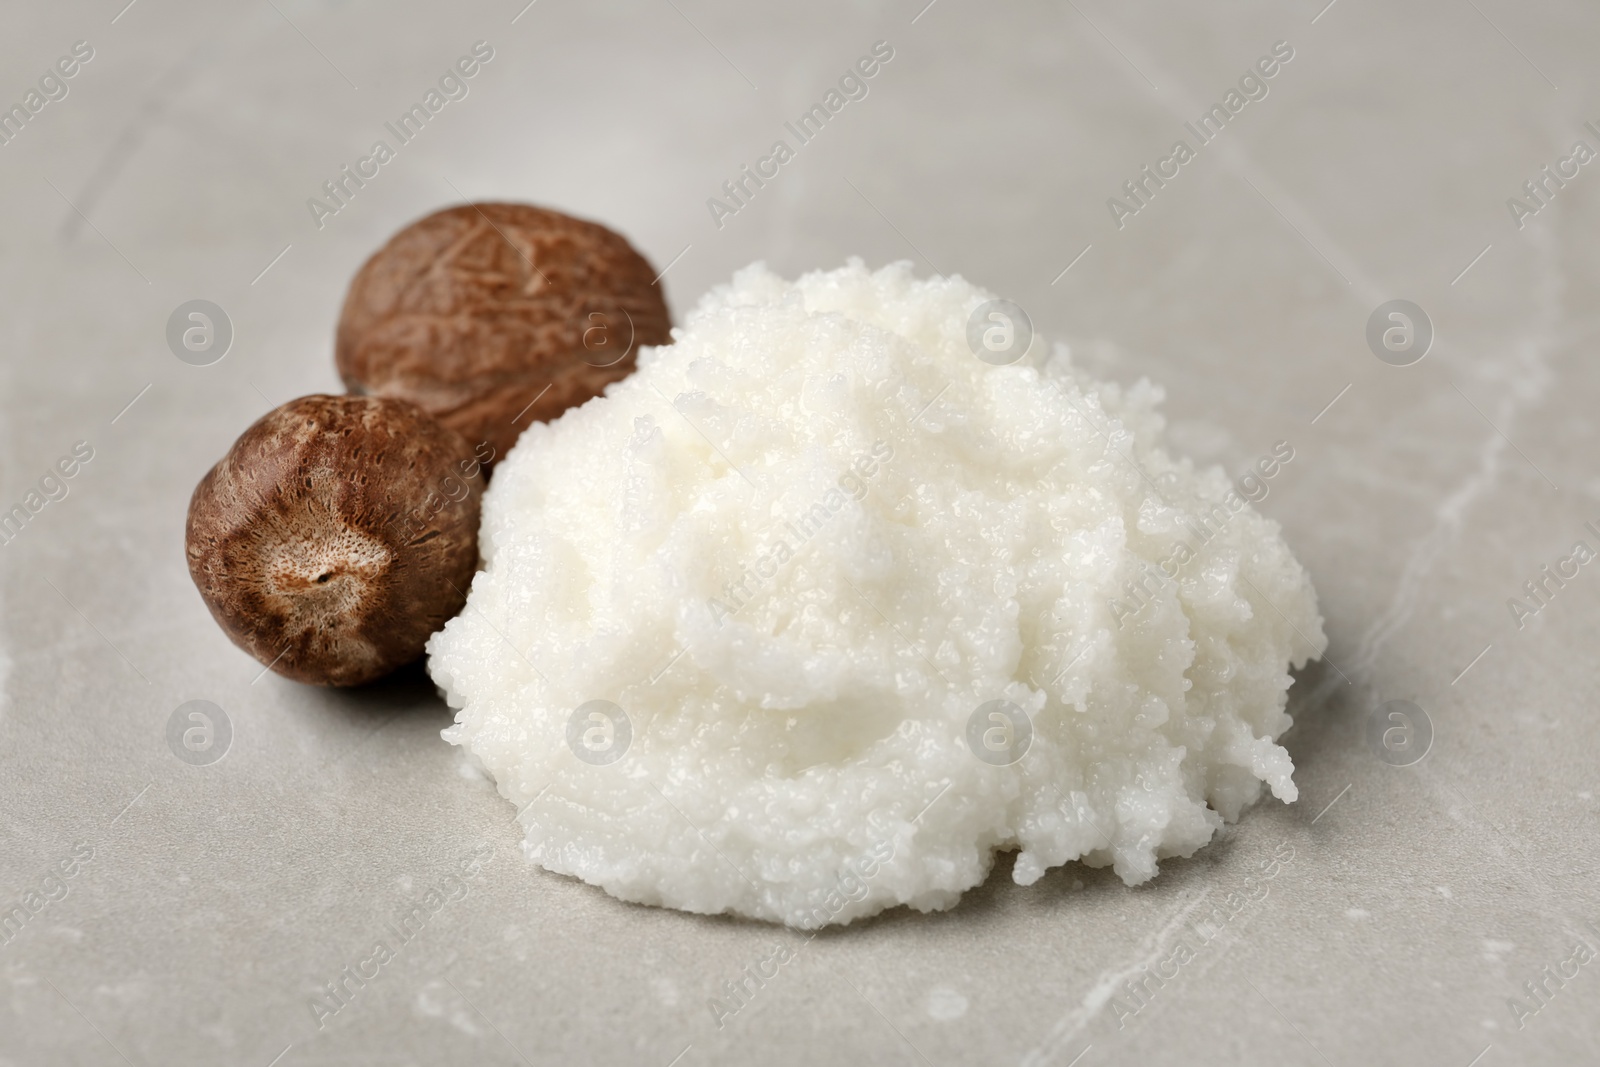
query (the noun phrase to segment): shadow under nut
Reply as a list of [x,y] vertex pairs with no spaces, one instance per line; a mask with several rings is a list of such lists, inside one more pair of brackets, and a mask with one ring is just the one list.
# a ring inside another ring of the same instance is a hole
[[365,263],[352,281],[340,318],[335,356],[343,382],[354,393],[400,397],[414,402],[474,443],[486,442],[502,457],[532,420],[547,420],[601,393],[605,386],[633,371],[639,346],[669,343],[671,319],[650,265],[624,238],[603,226],[525,204],[488,203],[450,207],[404,228]]
[[255,422],[201,481],[190,500],[185,545],[191,576],[218,623],[235,643],[282,676],[313,684],[348,686],[371,681],[421,657],[428,637],[461,610],[477,564],[477,533],[484,476],[466,440],[406,401],[378,397],[310,396],[291,401]]

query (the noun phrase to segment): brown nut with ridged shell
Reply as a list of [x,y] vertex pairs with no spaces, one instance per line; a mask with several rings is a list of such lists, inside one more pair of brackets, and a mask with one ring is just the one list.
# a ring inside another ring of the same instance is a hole
[[199,483],[188,507],[186,549],[191,576],[216,620],[235,643],[280,674],[301,682],[338,686],[362,685],[422,656],[428,637],[460,611],[478,562],[477,537],[484,475],[468,441],[408,402],[388,398],[314,395],[290,401],[254,423]]
[[670,317],[650,264],[621,236],[597,224],[521,203],[479,203],[443,209],[404,228],[362,266],[348,290],[336,334],[336,362],[345,386],[354,393],[397,397],[413,401],[475,444],[486,443],[501,458],[532,421],[547,421],[601,393],[605,386],[633,371],[639,346],[670,343]]

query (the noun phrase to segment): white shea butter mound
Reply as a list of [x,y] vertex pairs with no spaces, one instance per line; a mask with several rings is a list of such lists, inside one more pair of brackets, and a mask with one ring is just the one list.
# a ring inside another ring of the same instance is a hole
[[[1268,788],[1283,802],[1296,799],[1290,757],[1275,741],[1288,727],[1289,670],[1321,655],[1326,643],[1311,583],[1271,522],[1250,508],[1219,468],[1200,470],[1164,451],[1158,387],[1097,383],[1037,338],[1021,361],[1000,367],[974,357],[967,320],[991,295],[958,278],[916,279],[906,263],[871,272],[855,261],[789,283],[757,263],[705,297],[669,346],[642,351],[637,372],[549,425],[533,425],[495,472],[483,503],[482,569],[463,612],[430,641],[430,670],[457,715],[444,738],[473,752],[519,811],[529,858],[629,901],[813,927],[850,921],[901,904],[923,911],[948,908],[987,875],[997,850],[1016,850],[1014,880],[1027,885],[1069,860],[1112,867],[1130,886],[1154,877],[1160,858],[1191,855]],[[974,711],[1002,699],[1024,713],[1012,719]]]

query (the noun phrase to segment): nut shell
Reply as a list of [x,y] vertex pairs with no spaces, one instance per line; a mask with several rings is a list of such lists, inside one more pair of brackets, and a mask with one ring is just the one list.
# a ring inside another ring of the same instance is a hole
[[336,361],[342,380],[353,393],[396,397],[412,401],[475,444],[486,443],[502,457],[532,420],[551,420],[633,371],[639,346],[669,343],[671,320],[650,264],[621,236],[600,225],[524,204],[482,203],[439,210],[403,229],[365,263],[350,285],[336,334]]
[[428,637],[461,610],[478,561],[476,541],[484,476],[468,442],[408,402],[386,398],[314,395],[291,401],[253,423],[196,487],[187,513],[186,548],[191,576],[216,620],[234,642],[278,673],[301,682],[345,687],[370,681],[422,656]]

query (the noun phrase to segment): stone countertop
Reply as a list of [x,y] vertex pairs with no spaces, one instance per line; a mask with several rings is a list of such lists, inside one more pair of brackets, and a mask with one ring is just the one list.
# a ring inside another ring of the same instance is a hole
[[[1595,626],[1600,570],[1572,562],[1576,541],[1600,549],[1595,288],[1600,279],[1599,10],[1570,0],[1525,9],[1504,0],[1203,5],[839,1],[783,7],[688,0],[632,4],[287,0],[245,5],[70,0],[8,13],[0,101],[39,107],[1,149],[0,508],[23,502],[64,456],[76,472],[0,552],[6,670],[0,720],[0,904],[38,907],[0,947],[0,1064],[872,1063],[1494,1065],[1600,1062],[1600,967],[1575,946],[1600,944]],[[790,275],[856,256],[963,275],[1016,301],[1101,377],[1161,382],[1174,443],[1197,459],[1238,469],[1281,439],[1296,451],[1263,504],[1315,578],[1332,646],[1290,691],[1299,803],[1263,802],[1201,852],[1138,889],[1075,864],[1018,888],[1006,859],[949,913],[895,913],[811,939],[780,928],[637,907],[526,865],[510,807],[438,733],[450,716],[419,670],[352,694],[311,690],[263,673],[212,622],[185,573],[181,526],[191,487],[250,421],[290,396],[338,389],[330,348],[344,286],[363,259],[404,222],[461,198],[527,199],[607,222],[661,266],[675,313],[754,258]],[[894,58],[736,212],[707,205],[880,40]],[[335,213],[306,206],[480,40],[493,57]],[[470,884],[320,1025],[310,998],[363,959],[391,918],[467,861]],[[220,305],[235,334],[221,361],[193,367],[168,350],[167,317],[193,298]],[[190,699],[225,710],[225,757],[199,766],[175,758],[167,725]],[[720,1026],[707,1001],[780,945],[798,954]],[[1375,311],[1407,299],[1426,356],[1368,346]],[[1220,134],[1191,129],[1276,46],[1293,54],[1241,96]],[[1392,740],[1432,738],[1420,762],[1369,740],[1372,720],[1408,708]],[[1211,940],[1180,953],[1177,940],[1209,917]]]

